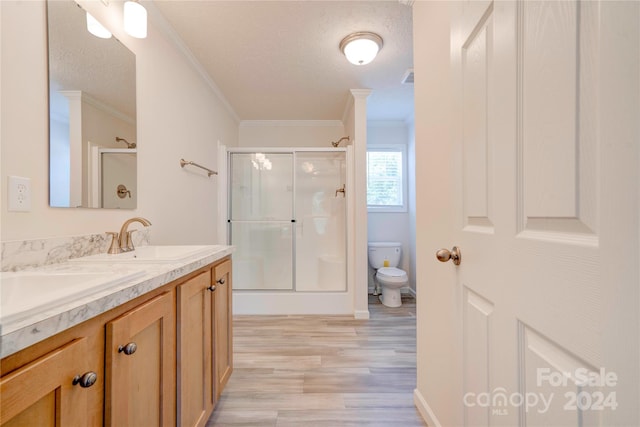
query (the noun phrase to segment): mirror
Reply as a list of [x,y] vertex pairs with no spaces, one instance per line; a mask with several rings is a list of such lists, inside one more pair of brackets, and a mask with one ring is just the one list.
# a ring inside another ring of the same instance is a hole
[[136,87],[135,54],[113,36],[107,39],[97,37],[87,31],[87,13],[73,1],[48,0],[47,5],[49,68],[49,151],[50,207],[110,208],[135,209],[137,202],[137,170]]

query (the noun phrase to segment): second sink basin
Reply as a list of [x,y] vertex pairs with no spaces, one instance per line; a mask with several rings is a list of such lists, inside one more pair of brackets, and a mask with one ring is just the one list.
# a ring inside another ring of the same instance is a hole
[[196,245],[187,245],[181,246],[163,245],[155,246],[151,245],[137,247],[134,251],[117,254],[108,254],[104,253],[80,258],[71,259],[70,262],[104,262],[127,263],[138,262],[157,263],[178,262],[208,251],[216,247],[204,245],[200,246]]
[[120,273],[104,272],[61,273],[57,272],[0,272],[0,324],[4,325],[21,320],[38,312],[51,309],[66,303],[98,292],[144,275],[145,271],[121,272]]

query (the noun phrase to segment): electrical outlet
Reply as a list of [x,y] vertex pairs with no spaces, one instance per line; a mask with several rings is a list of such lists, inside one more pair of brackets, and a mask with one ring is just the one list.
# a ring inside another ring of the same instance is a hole
[[8,210],[15,212],[27,212],[31,211],[31,196],[30,179],[28,178],[13,176],[9,176],[8,190]]

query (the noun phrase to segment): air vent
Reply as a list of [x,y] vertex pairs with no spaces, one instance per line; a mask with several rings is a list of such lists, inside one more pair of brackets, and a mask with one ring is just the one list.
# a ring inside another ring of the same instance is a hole
[[401,82],[403,84],[414,84],[414,71],[411,67],[411,69],[408,69],[403,76]]

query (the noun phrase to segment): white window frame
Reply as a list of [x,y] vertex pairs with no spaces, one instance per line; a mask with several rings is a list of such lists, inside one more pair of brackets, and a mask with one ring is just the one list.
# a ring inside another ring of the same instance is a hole
[[[404,213],[408,212],[408,188],[407,167],[408,163],[407,158],[407,146],[404,144],[373,144],[367,146],[367,152],[379,152],[384,151],[401,152],[402,160],[402,175],[401,179],[402,191],[402,205],[391,206],[375,205],[369,205],[367,200],[367,210],[371,213]],[[368,182],[368,175],[367,177],[367,184]]]

